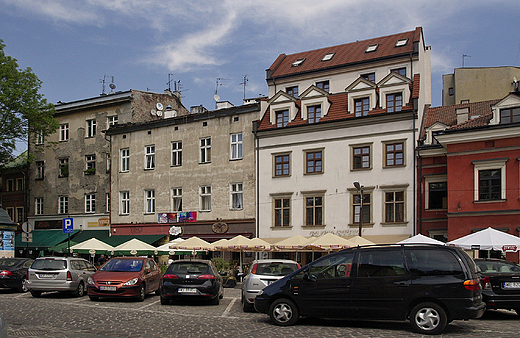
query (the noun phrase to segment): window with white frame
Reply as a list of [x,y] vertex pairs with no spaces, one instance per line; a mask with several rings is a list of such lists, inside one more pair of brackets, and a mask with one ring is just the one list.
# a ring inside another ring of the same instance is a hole
[[85,212],[88,213],[95,213],[95,193],[85,194]]
[[59,137],[59,141],[67,141],[69,138],[69,124],[67,123],[63,124],[61,124],[60,127]]
[[173,142],[172,143],[172,150],[171,165],[174,166],[182,166],[182,141],[175,141]]
[[111,127],[109,126],[113,126],[117,124],[118,124],[118,116],[116,115],[112,116],[107,117],[107,123],[109,129]]
[[145,213],[154,213],[155,211],[155,190],[145,190],[144,194],[145,196]]
[[230,195],[231,203],[231,209],[234,210],[239,210],[243,209],[243,183],[233,183],[230,185],[230,189],[231,197]]
[[472,161],[474,168],[474,200],[483,202],[490,201],[501,201],[506,199],[506,163],[510,158],[497,158],[499,159],[479,160]]
[[87,120],[86,123],[86,137],[88,138],[95,137],[97,127],[96,120],[92,119],[93,120]]
[[85,156],[86,164],[86,170],[89,171],[95,171],[96,167],[96,155],[87,155]]
[[67,214],[68,212],[68,196],[59,196],[58,199],[58,213],[61,214]]
[[35,215],[42,215],[43,213],[43,198],[41,197],[36,197],[35,200]]
[[110,198],[110,194],[108,193],[106,193],[105,203],[106,209],[106,213],[109,213],[110,211],[110,205],[111,201]]
[[127,191],[121,191],[119,195],[120,195],[120,214],[123,215],[128,215],[130,212],[130,201],[129,192]]
[[425,209],[447,209],[448,190],[447,189],[447,179],[446,175],[434,175],[430,176],[426,176],[424,190],[425,188]]
[[38,132],[36,135],[35,143],[36,145],[40,145],[44,144],[44,139],[43,132]]
[[200,138],[200,163],[210,163],[211,161],[211,137]]
[[127,172],[129,171],[130,155],[129,148],[125,148],[120,150],[120,164],[121,172]]
[[155,168],[155,146],[153,145],[149,145],[145,147],[145,169],[149,170]]
[[243,138],[242,133],[238,133],[236,134],[231,134],[230,147],[231,147],[230,151],[232,160],[238,159],[242,159],[243,155]]
[[200,186],[199,189],[199,195],[200,197],[199,204],[200,211],[211,211],[211,186],[207,185],[209,186]]
[[274,223],[274,227],[286,227],[291,226],[291,200],[289,196],[283,196],[273,198],[273,207]]
[[36,161],[36,179],[39,180],[44,179],[44,161]]
[[313,196],[305,195],[305,226],[319,226],[323,225],[323,216],[324,198],[323,194],[319,194]]
[[182,210],[182,188],[178,187],[179,188],[172,188],[171,191],[171,200],[172,202],[171,207],[172,211],[177,212],[181,212]]

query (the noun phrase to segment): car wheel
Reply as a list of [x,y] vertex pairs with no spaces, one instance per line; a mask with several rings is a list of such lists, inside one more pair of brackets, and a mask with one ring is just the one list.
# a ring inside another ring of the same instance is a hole
[[139,293],[138,297],[137,297],[140,302],[144,301],[145,297],[146,297],[145,284],[143,284],[145,283],[141,284],[140,292]]
[[434,303],[427,302],[416,305],[412,310],[410,316],[410,321],[413,328],[418,333],[435,335],[442,333],[448,324],[447,317],[445,310],[440,306]]
[[41,297],[42,291],[38,291],[32,290],[30,292],[33,297],[37,298]]
[[211,300],[210,303],[213,305],[219,305],[220,301],[220,298],[217,296]]
[[156,295],[160,295],[161,293],[161,288],[159,287],[155,292]]
[[288,299],[282,298],[278,299],[272,303],[269,309],[269,315],[271,320],[277,325],[281,326],[285,326],[294,325],[297,321],[299,317],[299,313],[295,303]]
[[100,298],[97,296],[89,296],[90,300],[92,301],[96,301]]
[[254,308],[252,304],[249,304],[243,297],[242,302],[243,312],[252,312]]
[[170,302],[169,299],[162,297],[160,297],[161,306],[162,305],[169,305]]
[[17,289],[18,292],[22,292],[25,293],[29,291],[29,290],[26,285],[25,283],[26,279],[24,278],[22,278],[21,283],[19,287]]
[[85,294],[85,288],[83,282],[80,282],[78,285],[77,289],[75,290],[73,294],[78,297],[83,297]]

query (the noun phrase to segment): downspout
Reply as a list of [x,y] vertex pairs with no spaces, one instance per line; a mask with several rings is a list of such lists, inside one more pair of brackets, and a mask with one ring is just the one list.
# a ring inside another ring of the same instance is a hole
[[422,232],[422,202],[423,198],[422,189],[422,158],[420,155],[419,151],[417,151],[418,165],[418,178],[416,179],[420,180],[418,183],[419,188],[418,199],[418,207],[417,205],[418,211],[418,233],[421,234]]
[[413,104],[414,107],[413,112],[414,116],[413,117],[413,134],[414,154],[413,159],[414,163],[413,168],[414,168],[413,173],[413,190],[414,188],[413,197],[413,229],[412,233],[414,236],[418,233],[416,232],[417,226],[417,214],[416,210],[417,206],[417,174],[416,170],[417,166],[417,154],[416,123],[418,107],[418,99],[414,99]]
[[255,146],[256,160],[256,215],[255,220],[256,226],[256,237],[259,237],[259,141],[257,133],[258,127],[258,121],[254,121],[253,124],[253,130]]

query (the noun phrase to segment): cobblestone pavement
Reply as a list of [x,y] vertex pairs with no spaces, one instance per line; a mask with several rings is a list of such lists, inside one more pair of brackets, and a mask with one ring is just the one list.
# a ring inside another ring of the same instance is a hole
[[[257,313],[243,313],[240,302],[240,291],[238,287],[234,289],[225,289],[225,295],[218,306],[201,303],[177,303],[166,306],[160,304],[160,298],[155,295],[148,295],[144,302],[129,300],[103,299],[92,302],[88,297],[76,298],[68,295],[56,293],[46,293],[40,298],[34,298],[28,293],[22,294],[0,289],[0,310],[8,326],[8,337],[72,337],[76,338],[107,337],[260,337],[376,337],[421,337],[421,335],[413,333],[408,322],[386,322],[335,320],[301,319],[297,325],[289,327],[279,327],[272,324],[266,315]],[[514,312],[504,311],[489,311],[483,318],[476,320],[451,322],[442,337],[516,337],[520,331],[520,318]]]

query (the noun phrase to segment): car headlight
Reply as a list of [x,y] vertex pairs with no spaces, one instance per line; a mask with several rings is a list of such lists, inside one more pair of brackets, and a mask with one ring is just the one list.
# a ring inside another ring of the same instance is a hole
[[135,285],[138,281],[138,278],[133,278],[135,279],[132,279],[123,284],[125,286]]
[[91,285],[95,285],[95,284],[92,278],[90,277],[88,277],[87,282],[87,283]]

